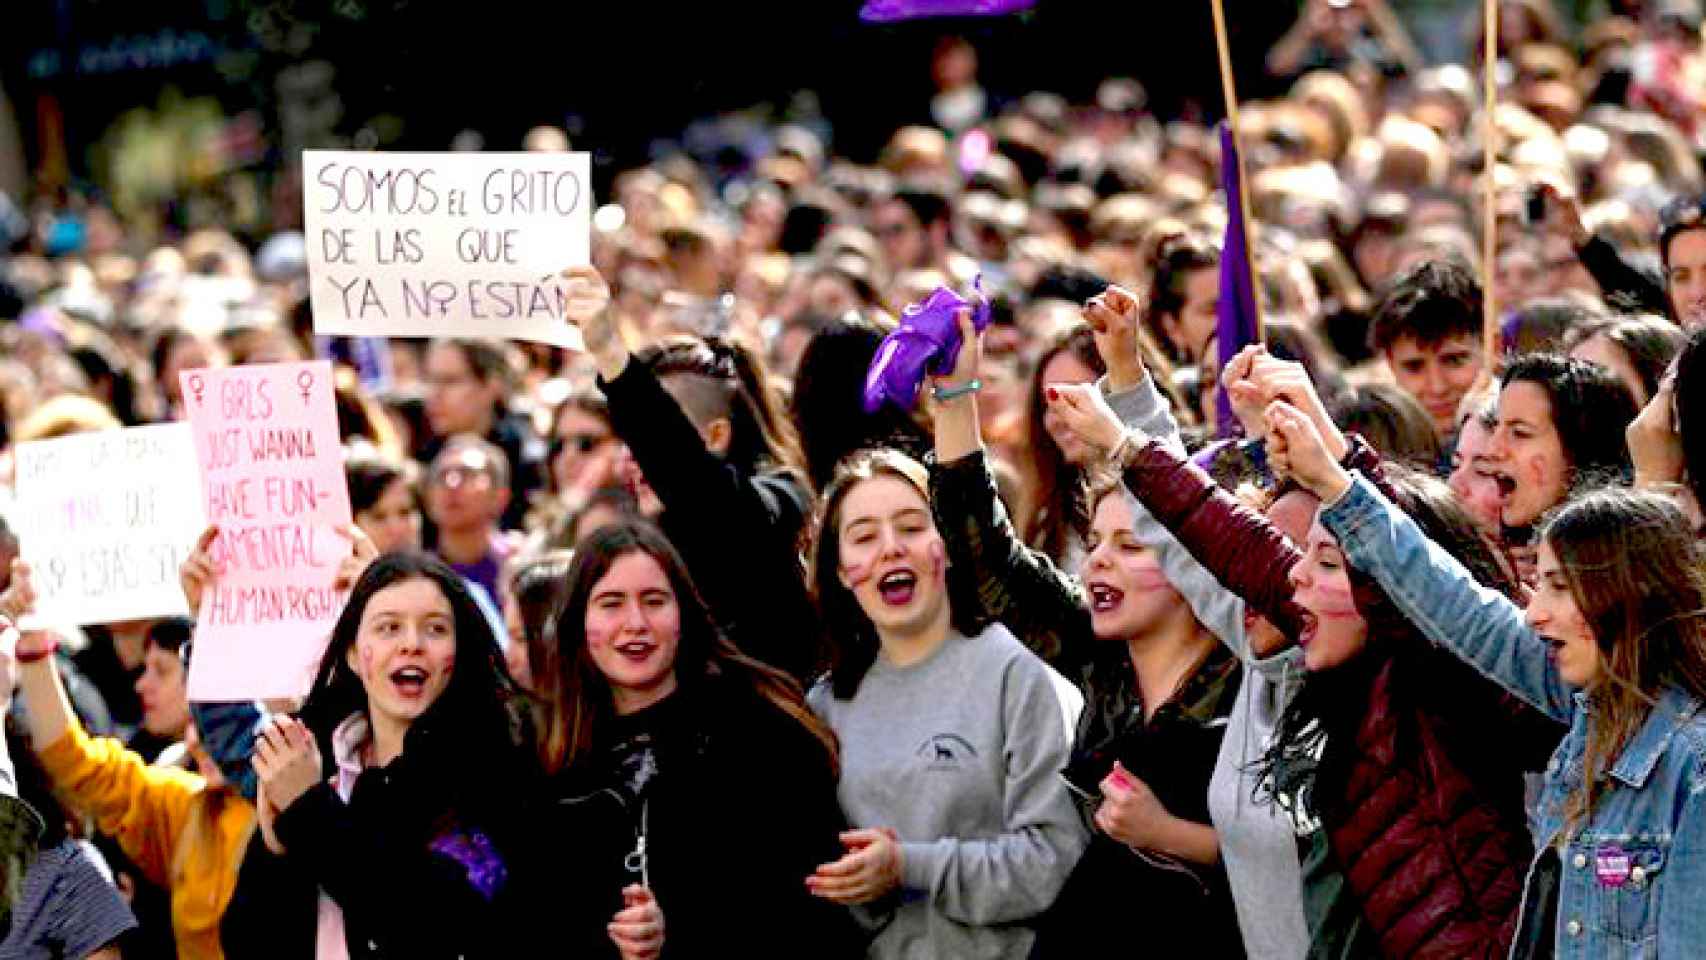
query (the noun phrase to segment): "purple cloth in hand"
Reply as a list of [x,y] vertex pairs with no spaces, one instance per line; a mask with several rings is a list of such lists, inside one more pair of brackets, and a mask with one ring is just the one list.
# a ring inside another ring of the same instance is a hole
[[482,832],[457,828],[438,835],[429,844],[430,851],[455,863],[464,871],[471,888],[487,901],[493,900],[508,878],[506,864],[488,836]]
[[1036,0],[867,0],[860,12],[861,21],[878,23],[939,16],[997,16],[1024,10],[1034,6]]
[[[956,319],[957,312],[970,304],[948,287],[940,287],[923,301],[907,306],[903,311],[899,326],[882,341],[868,370],[864,391],[864,410],[874,414],[886,400],[908,411],[915,406],[927,372],[938,376],[951,374],[961,345],[961,338]],[[973,326],[980,332],[988,326],[990,313],[987,301],[981,301],[974,313]]]

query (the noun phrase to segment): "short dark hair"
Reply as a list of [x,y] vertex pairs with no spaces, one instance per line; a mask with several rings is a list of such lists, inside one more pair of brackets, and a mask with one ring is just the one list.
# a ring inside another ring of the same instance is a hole
[[459,434],[449,438],[433,461],[429,473],[429,480],[437,479],[438,472],[437,465],[442,461],[448,461],[464,451],[477,451],[484,455],[487,461],[486,471],[491,478],[493,486],[499,488],[509,488],[511,469],[508,458],[502,448],[474,434]]
[[394,483],[408,479],[401,466],[383,458],[372,456],[350,457],[345,463],[345,473],[350,499],[352,513],[357,514],[372,509]]
[[932,184],[917,182],[901,184],[889,198],[907,206],[922,227],[927,229],[937,222],[947,222],[950,217],[950,201],[946,191]]
[[1468,334],[1479,340],[1483,333],[1483,292],[1469,264],[1454,255],[1421,261],[1396,277],[1381,296],[1370,331],[1370,343],[1376,352],[1386,352],[1400,339],[1409,335],[1423,345],[1436,345],[1453,336]]
[[1660,212],[1659,250],[1661,261],[1668,281],[1670,251],[1672,243],[1679,235],[1690,230],[1706,230],[1706,197],[1676,199],[1669,204]]
[[152,646],[174,655],[179,655],[190,642],[194,627],[194,621],[184,617],[169,617],[156,622],[148,628],[144,636],[144,647]]

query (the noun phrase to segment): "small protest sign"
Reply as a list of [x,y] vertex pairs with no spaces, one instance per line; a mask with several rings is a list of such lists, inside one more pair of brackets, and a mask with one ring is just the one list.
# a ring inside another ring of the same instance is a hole
[[194,448],[189,425],[174,423],[95,432],[19,444],[16,454],[16,510],[13,518],[24,560],[31,565],[38,598],[34,622],[95,624],[189,613],[178,580],[178,567],[205,525],[194,463]]
[[588,264],[591,216],[590,161],[586,153],[383,153],[308,151],[304,153],[304,206],[314,330],[322,334],[489,337],[531,340],[581,350],[579,330],[564,322],[566,292],[558,275],[564,268]]
[[329,365],[322,361],[187,371],[179,375],[192,430],[208,522],[220,530],[209,550],[217,572],[198,613],[188,692],[192,701],[222,701],[303,695],[344,600],[332,583],[351,546],[337,528],[352,521]]

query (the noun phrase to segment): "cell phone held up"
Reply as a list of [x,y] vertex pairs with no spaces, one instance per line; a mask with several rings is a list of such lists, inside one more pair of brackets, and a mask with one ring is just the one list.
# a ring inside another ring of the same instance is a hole
[[1530,187],[1527,193],[1524,206],[1524,225],[1531,227],[1540,225],[1545,221],[1546,215],[1547,199],[1544,187],[1538,183]]

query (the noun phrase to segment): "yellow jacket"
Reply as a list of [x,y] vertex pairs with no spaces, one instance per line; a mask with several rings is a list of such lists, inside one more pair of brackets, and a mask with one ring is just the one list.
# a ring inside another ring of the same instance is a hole
[[74,808],[92,816],[100,830],[113,836],[147,879],[170,891],[173,930],[181,960],[223,960],[218,926],[235,888],[241,858],[255,828],[254,805],[247,800],[226,790],[208,790],[203,776],[179,769],[150,766],[116,739],[90,737],[74,722],[66,734],[40,752],[40,760],[58,790]]

